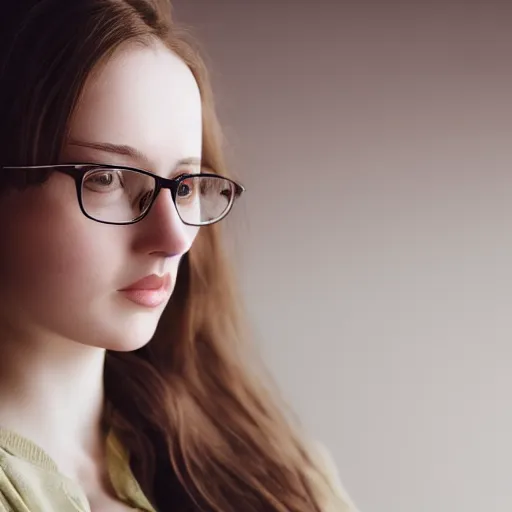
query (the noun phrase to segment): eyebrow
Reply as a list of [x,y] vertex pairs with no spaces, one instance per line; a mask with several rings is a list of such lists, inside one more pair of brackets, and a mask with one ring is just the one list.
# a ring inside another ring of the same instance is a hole
[[[69,141],[69,145],[84,147],[110,153],[117,154],[123,156],[127,156],[135,160],[146,162],[150,162],[149,157],[134,147],[127,145],[122,145],[105,142],[99,142],[79,141],[73,139]],[[178,161],[178,165],[201,165],[201,159],[196,157],[188,157]]]

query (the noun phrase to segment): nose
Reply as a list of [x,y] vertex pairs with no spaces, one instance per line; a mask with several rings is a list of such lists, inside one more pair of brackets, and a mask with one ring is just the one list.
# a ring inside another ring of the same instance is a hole
[[149,212],[144,219],[137,223],[138,231],[136,246],[137,250],[149,253],[165,254],[167,256],[177,256],[182,255],[189,250],[199,230],[199,227],[185,225],[180,218],[177,211],[169,190],[161,189]]

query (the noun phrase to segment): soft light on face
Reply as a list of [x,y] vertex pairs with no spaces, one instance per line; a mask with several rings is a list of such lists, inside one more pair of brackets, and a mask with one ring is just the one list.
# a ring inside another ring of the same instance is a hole
[[[0,199],[0,214],[13,220],[0,226],[0,239],[4,242],[0,254],[0,324],[8,322],[13,330],[31,336],[40,334],[55,335],[85,344],[116,350],[134,350],[149,341],[176,281],[179,262],[194,241],[199,228],[184,225],[179,218],[168,189],[161,192],[147,217],[134,225],[116,226],[98,223],[85,217],[79,209],[73,178],[56,172],[44,186],[12,194]],[[62,152],[60,163],[94,163],[136,167],[166,177],[184,173],[198,172],[202,146],[201,103],[198,87],[191,72],[181,60],[162,45],[155,43],[152,47],[128,46],[119,51],[90,77],[72,121],[69,140]]]

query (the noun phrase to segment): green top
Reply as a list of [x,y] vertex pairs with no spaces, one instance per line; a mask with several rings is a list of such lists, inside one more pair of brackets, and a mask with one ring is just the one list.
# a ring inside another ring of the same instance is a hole
[[[41,448],[31,441],[13,432],[0,428],[0,512],[91,512],[88,500],[84,492],[77,483],[60,473],[56,463]],[[156,512],[143,493],[130,468],[128,452],[112,433],[107,438],[107,466],[112,485],[120,501],[139,512]],[[315,474],[310,475],[320,495],[322,512],[357,512],[356,508],[341,485],[336,468],[329,454],[322,445],[318,444],[312,450],[312,454],[317,460],[326,479],[320,478]]]
[[[0,428],[0,512],[90,512],[90,507],[86,496],[78,484],[60,473],[56,463],[39,446],[15,433]],[[143,512],[156,512],[144,495],[129,466],[128,453],[111,433],[107,438],[107,465],[112,485],[119,499],[127,505]]]

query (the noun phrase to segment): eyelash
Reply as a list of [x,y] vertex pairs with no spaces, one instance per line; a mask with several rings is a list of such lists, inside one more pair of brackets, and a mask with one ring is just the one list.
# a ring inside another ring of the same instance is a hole
[[207,172],[202,168],[192,168],[188,170],[186,169],[181,169],[171,176],[171,178],[176,179],[188,174],[196,174],[204,172]]

